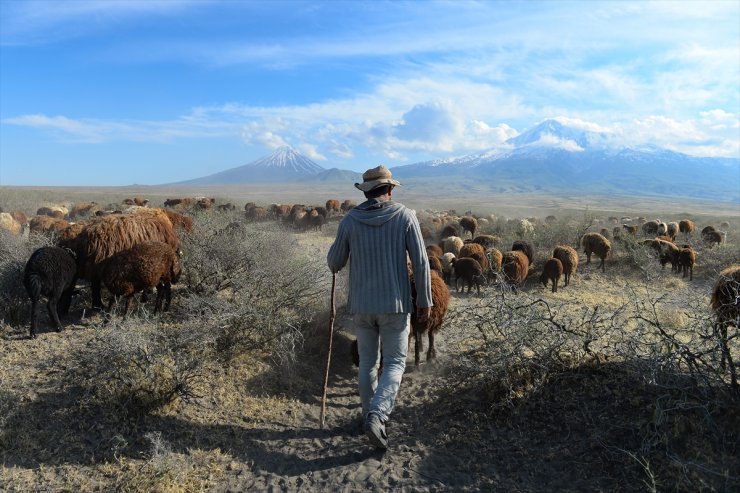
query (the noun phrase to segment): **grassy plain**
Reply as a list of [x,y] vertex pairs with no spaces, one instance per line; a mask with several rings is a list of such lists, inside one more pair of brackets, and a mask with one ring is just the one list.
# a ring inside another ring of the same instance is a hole
[[[328,400],[327,427],[319,430],[318,416],[326,342],[330,278],[324,261],[338,224],[334,219],[321,231],[299,232],[271,222],[246,225],[242,235],[225,238],[219,231],[243,214],[194,213],[197,228],[186,240],[185,277],[177,287],[171,312],[156,318],[143,303],[128,320],[106,324],[100,315],[90,314],[87,287],[82,281],[63,333],[53,332],[43,314],[41,335],[28,340],[28,303],[18,291],[17,274],[32,248],[49,240],[1,237],[0,289],[19,303],[19,310],[4,309],[0,322],[0,489],[7,491],[221,491],[260,490],[559,491],[731,491],[740,489],[740,402],[720,364],[708,299],[719,270],[740,261],[740,212],[736,204],[662,200],[658,198],[553,196],[445,190],[444,197],[411,185],[396,191],[396,198],[414,209],[454,210],[513,217],[556,215],[557,224],[530,237],[538,251],[528,279],[520,294],[491,282],[480,296],[454,292],[446,321],[437,342],[438,359],[414,369],[411,357],[389,429],[392,451],[378,455],[358,432],[359,399],[356,394],[356,373],[348,356],[353,324],[342,308],[346,293],[346,271],[338,277],[339,309]],[[553,293],[538,284],[540,269],[556,242],[574,244],[582,230],[598,230],[610,215],[670,219],[693,218],[698,227],[728,221],[726,244],[710,250],[695,236],[689,241],[699,253],[693,281],[663,268],[647,249],[616,241],[604,273],[582,259],[571,285]],[[0,207],[32,212],[43,204],[93,200],[108,205],[139,195],[158,206],[168,197],[207,195],[242,208],[245,201],[320,204],[329,198],[360,200],[354,187],[314,186],[304,187],[114,188],[0,188]],[[516,238],[514,228],[501,219],[482,228],[499,236],[503,250]],[[732,329],[731,354],[739,354],[737,329]]]

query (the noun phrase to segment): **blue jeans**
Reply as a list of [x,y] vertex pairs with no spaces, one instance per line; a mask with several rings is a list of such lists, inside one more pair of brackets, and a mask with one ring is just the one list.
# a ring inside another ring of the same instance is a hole
[[[363,419],[370,412],[377,414],[383,422],[387,420],[394,406],[406,364],[410,326],[410,314],[402,313],[390,314],[355,314],[354,319],[360,360],[359,365],[359,388],[362,405]],[[382,343],[383,371],[378,381],[378,370]]]

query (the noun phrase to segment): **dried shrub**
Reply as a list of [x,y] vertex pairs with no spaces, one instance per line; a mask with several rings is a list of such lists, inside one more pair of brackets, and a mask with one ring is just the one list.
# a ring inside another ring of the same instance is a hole
[[25,265],[35,249],[52,244],[52,240],[44,236],[38,235],[32,235],[27,239],[21,236],[12,235],[0,229],[0,324],[5,323],[12,325],[21,325],[30,322],[30,302],[23,283],[23,276]]
[[87,389],[86,399],[92,404],[113,408],[122,416],[134,416],[141,415],[172,403],[179,399],[187,399],[198,396],[204,370],[207,365],[209,348],[213,346],[212,337],[206,332],[188,327],[176,328],[131,321],[123,324],[98,329],[98,334],[75,355],[79,365],[69,371],[70,383]]

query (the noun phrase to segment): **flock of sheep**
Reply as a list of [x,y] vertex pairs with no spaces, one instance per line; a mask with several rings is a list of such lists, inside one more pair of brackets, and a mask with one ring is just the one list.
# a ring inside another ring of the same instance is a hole
[[[35,336],[38,324],[36,310],[40,296],[47,296],[49,317],[58,331],[63,329],[58,316],[67,312],[78,280],[83,279],[90,282],[93,309],[102,309],[101,287],[105,286],[111,296],[107,309],[110,313],[120,295],[126,299],[125,318],[134,294],[142,292],[142,302],[156,288],[155,312],[168,308],[172,297],[171,284],[177,282],[182,272],[180,247],[182,235],[192,231],[193,221],[186,212],[196,210],[234,211],[236,207],[231,204],[216,205],[211,198],[166,199],[163,208],[148,207],[148,200],[138,197],[123,202],[118,209],[104,210],[93,202],[81,203],[68,208],[63,206],[41,207],[30,220],[22,211],[0,212],[0,228],[12,234],[23,234],[25,229],[37,233],[54,233],[57,246],[39,248],[29,258],[24,271],[24,283],[32,303],[31,337]],[[522,287],[534,265],[535,249],[529,238],[535,230],[536,218],[516,220],[515,231],[519,237],[507,252],[496,249],[501,239],[491,234],[475,234],[489,219],[468,214],[462,217],[426,211],[418,214],[426,242],[432,275],[434,307],[430,320],[422,325],[412,318],[412,335],[415,339],[415,362],[419,363],[422,336],[425,332],[429,340],[427,359],[435,357],[434,334],[442,325],[449,302],[449,285],[480,291],[481,286],[493,281],[508,286],[515,292]],[[692,221],[669,222],[640,220],[613,217],[608,220],[616,224],[611,233],[605,228],[584,234],[580,242],[589,265],[593,254],[600,259],[599,269],[605,272],[605,261],[612,251],[611,235],[615,242],[642,233],[644,246],[654,249],[663,267],[670,262],[673,270],[692,280],[696,253],[689,245],[678,245],[674,242],[680,233],[688,239],[696,228]],[[329,199],[324,206],[274,204],[266,208],[248,202],[244,208],[244,222],[276,221],[298,230],[319,229],[331,218],[337,218],[356,205],[348,200]],[[740,284],[740,266],[734,265],[724,270],[715,284],[711,304],[725,335],[729,324],[736,324],[740,311],[738,288]],[[579,252],[567,245],[555,245],[550,258],[544,262],[539,280],[546,287],[550,284],[556,293],[562,277],[567,287],[579,265]],[[701,230],[701,238],[710,246],[724,242],[725,234],[710,225]],[[554,224],[555,216],[548,216],[544,223]]]

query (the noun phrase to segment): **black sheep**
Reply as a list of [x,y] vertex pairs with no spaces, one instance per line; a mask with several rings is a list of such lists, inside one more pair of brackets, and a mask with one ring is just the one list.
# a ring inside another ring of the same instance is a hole
[[77,277],[77,266],[75,257],[69,250],[58,247],[43,247],[36,250],[27,261],[24,272],[24,285],[32,303],[30,337],[35,339],[37,326],[36,308],[41,295],[47,296],[48,300],[47,308],[50,316],[56,327],[57,332],[63,331],[63,327],[59,319],[59,312],[63,315],[68,312]]

